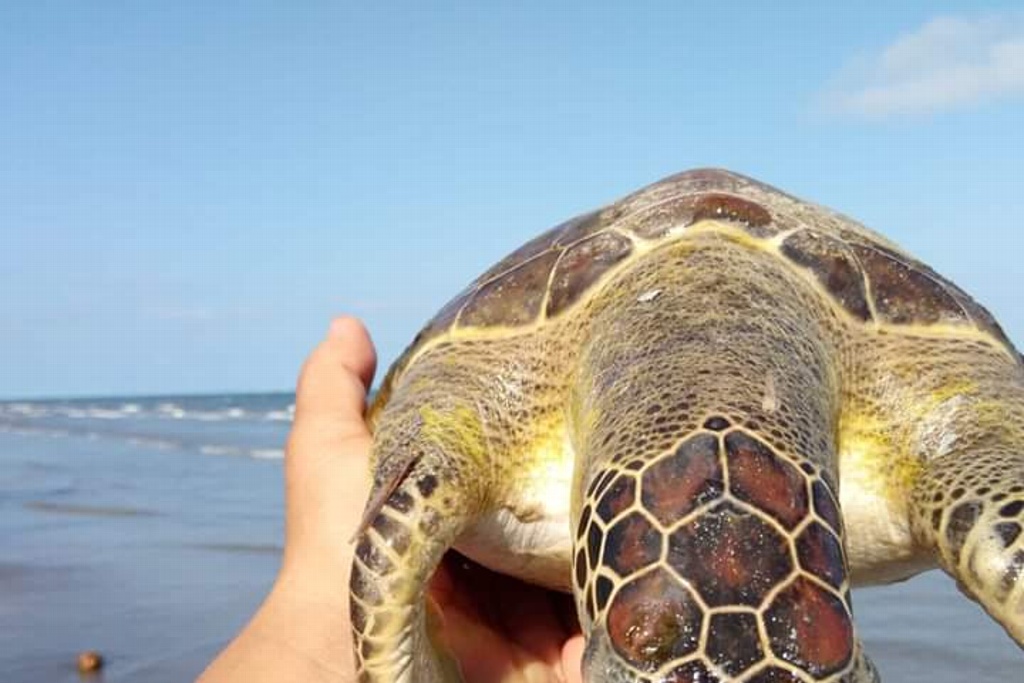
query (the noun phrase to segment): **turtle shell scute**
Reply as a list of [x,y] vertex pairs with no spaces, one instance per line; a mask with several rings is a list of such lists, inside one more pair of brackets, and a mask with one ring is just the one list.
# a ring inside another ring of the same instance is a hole
[[681,527],[670,536],[668,548],[668,565],[680,576],[696,588],[709,606],[744,605],[757,608],[769,593],[793,572],[789,542],[767,521],[725,503],[698,517],[693,521]]
[[612,599],[606,618],[608,635],[615,650],[623,659],[642,671],[652,672],[671,660],[682,658],[695,651],[699,644],[704,616],[700,606],[684,585],[664,569],[658,568],[624,584]]
[[694,202],[694,209],[693,222],[704,220],[729,220],[757,228],[765,227],[772,222],[772,215],[762,206],[748,199],[736,195],[721,193],[710,192],[698,196]]
[[793,529],[803,521],[809,512],[809,504],[806,479],[799,469],[778,455],[765,443],[741,431],[737,431],[727,435],[724,441],[730,477],[729,489],[738,499],[750,504],[788,529]]
[[614,232],[604,232],[580,240],[567,249],[557,263],[551,282],[546,314],[552,317],[574,303],[604,274],[632,253],[632,244],[628,239]]
[[624,216],[616,223],[617,227],[628,231],[641,238],[651,240],[662,238],[672,230],[683,229],[705,220],[715,220],[735,223],[748,232],[758,236],[774,235],[773,216],[764,206],[748,198],[723,192],[699,192],[689,194],[673,195],[639,208],[630,213],[623,211]]
[[605,523],[609,523],[621,513],[632,506],[636,497],[636,480],[632,475],[623,473],[617,476],[608,488],[601,495],[600,499],[595,508],[596,513]]
[[464,306],[458,320],[458,326],[463,327],[508,325],[506,326],[521,326],[533,322],[539,315],[551,270],[558,258],[558,252],[550,251],[537,256],[482,286]]
[[802,669],[816,678],[825,678],[845,668],[854,654],[854,635],[852,619],[847,607],[839,597],[801,576],[776,595],[772,603],[765,612],[764,617],[771,648],[777,657]]
[[731,612],[711,615],[708,631],[707,646],[707,654],[714,663],[732,677],[736,677],[762,660],[764,656],[758,631],[758,618],[753,612]]
[[942,280],[911,260],[900,256],[878,245],[851,244],[851,248],[864,269],[873,295],[875,310],[883,321],[898,324],[931,324],[943,322],[971,322],[969,316],[944,285]]
[[883,245],[873,245],[872,248],[890,258],[901,262],[911,269],[932,282],[937,283],[941,286],[945,294],[958,305],[963,315],[962,319],[971,321],[975,325],[1008,347],[1013,347],[1005,333],[990,312],[977,302],[968,294],[954,283],[946,279],[929,266],[908,256],[899,253]]
[[499,277],[539,255],[553,248],[558,237],[566,230],[571,228],[580,217],[576,217],[560,224],[531,239],[495,264],[477,278],[469,289],[474,290],[485,283]]
[[816,521],[806,527],[796,540],[796,548],[801,568],[817,577],[837,589],[841,589],[847,573],[846,564],[842,546],[837,537],[822,524]]
[[666,196],[692,194],[708,192],[741,193],[744,188],[751,186],[758,187],[769,191],[778,192],[772,188],[748,177],[724,169],[714,168],[699,168],[676,173],[660,180],[625,197],[620,203],[626,205],[650,203]]
[[575,243],[590,236],[604,228],[607,224],[605,211],[597,210],[577,216],[562,224],[555,229],[556,235],[554,242],[556,246],[563,247],[570,246]]
[[823,288],[849,313],[860,320],[867,321],[872,317],[867,297],[864,276],[857,261],[846,244],[835,238],[809,230],[799,230],[785,239],[781,248],[783,255],[812,273]]
[[663,534],[641,512],[632,512],[614,524],[607,532],[604,549],[603,565],[623,577],[628,577],[660,560],[663,544]]
[[605,210],[587,213],[569,220],[531,240],[489,269],[444,307],[419,334],[413,344],[413,348],[452,327],[524,326],[535,321],[541,316],[541,308],[546,298],[550,298],[546,313],[555,314],[578,300],[607,270],[630,255],[632,248],[630,241],[621,235],[602,231],[615,212]]
[[708,434],[699,434],[684,441],[675,452],[662,457],[649,467],[643,475],[641,499],[644,508],[663,525],[670,526],[700,507],[722,497],[726,485],[719,451],[719,441],[715,436]]

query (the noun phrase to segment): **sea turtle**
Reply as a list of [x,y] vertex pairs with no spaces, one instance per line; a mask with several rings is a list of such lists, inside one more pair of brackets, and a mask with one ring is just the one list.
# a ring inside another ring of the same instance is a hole
[[991,315],[958,287],[859,223],[743,176],[720,170],[696,170],[673,176],[546,232],[488,270],[434,317],[390,370],[369,413],[374,432],[374,487],[358,537],[351,583],[351,613],[361,682],[450,683],[460,676],[432,646],[425,629],[424,584],[449,547],[492,569],[573,594],[585,638],[584,673],[588,682],[866,682],[879,680],[856,637],[851,609],[850,584],[896,581],[939,564],[1021,645],[1024,640],[1024,362]]

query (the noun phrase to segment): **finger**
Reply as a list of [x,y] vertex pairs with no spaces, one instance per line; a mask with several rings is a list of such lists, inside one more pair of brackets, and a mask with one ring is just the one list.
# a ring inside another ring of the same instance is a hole
[[440,634],[440,644],[457,659],[465,681],[476,683],[555,683],[558,679],[557,662],[544,662],[512,642],[498,629],[478,619],[478,615],[455,609],[444,611],[443,624],[444,633]]
[[366,394],[375,370],[376,355],[366,328],[356,318],[340,317],[332,323],[328,336],[310,355],[303,367],[296,392],[295,433],[301,435],[312,428],[322,437],[329,435],[336,439],[370,436],[363,418]]
[[566,683],[582,683],[582,661],[585,644],[583,636],[578,634],[568,639],[563,646],[561,658],[562,662],[562,667]]
[[289,437],[286,456],[286,490],[288,502],[288,525],[293,538],[306,535],[297,533],[309,526],[314,529],[331,526],[317,520],[357,517],[359,513],[340,509],[345,504],[357,509],[365,499],[368,482],[366,463],[370,448],[370,434],[363,417],[367,384],[371,381],[375,362],[373,346],[364,327],[354,318],[338,318],[332,325],[329,335],[311,354],[304,365],[297,387],[295,420]]
[[[489,683],[561,682],[561,648],[567,634],[548,591],[486,569],[454,552],[449,552],[430,581],[430,597],[442,613],[437,622],[443,624],[444,644],[461,662],[467,681],[485,681]],[[480,646],[483,641],[489,641],[489,647]]]
[[353,318],[340,318],[334,322],[326,339],[311,353],[304,366],[297,386],[295,419],[288,441],[285,464],[287,516],[285,565],[294,574],[297,568],[327,565],[339,570],[330,574],[333,581],[350,563],[350,549],[345,541],[352,534],[369,491],[368,460],[371,437],[363,417],[366,389],[373,376],[376,354],[364,327]]
[[524,683],[519,674],[522,667],[521,655],[507,641],[503,635],[489,626],[458,610],[449,610],[444,613],[444,631],[440,641],[458,661],[461,672],[466,681],[484,683]]
[[340,316],[332,321],[328,335],[329,339],[337,340],[344,345],[346,351],[342,361],[361,381],[365,389],[369,389],[375,372],[377,360],[373,344],[368,331],[363,323],[359,319],[349,316]]

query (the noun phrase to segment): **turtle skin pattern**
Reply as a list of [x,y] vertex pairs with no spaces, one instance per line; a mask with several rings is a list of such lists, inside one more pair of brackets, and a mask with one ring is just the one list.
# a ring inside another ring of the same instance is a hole
[[360,531],[351,581],[353,631],[361,682],[460,682],[459,666],[434,644],[426,619],[422,589],[447,549],[454,548],[487,567],[573,594],[587,641],[583,671],[588,682],[870,683],[880,678],[857,639],[850,594],[852,584],[887,582],[939,565],[1021,645],[1024,638],[1024,365],[991,314],[960,289],[880,236],[845,217],[725,170],[698,170],[674,176],[546,232],[488,270],[434,317],[389,371],[368,414],[374,433],[374,487]]

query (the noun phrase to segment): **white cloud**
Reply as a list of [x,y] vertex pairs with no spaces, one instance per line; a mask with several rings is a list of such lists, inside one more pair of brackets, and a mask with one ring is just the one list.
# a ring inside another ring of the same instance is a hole
[[833,80],[823,95],[823,106],[829,112],[878,119],[909,114],[917,114],[973,105],[1002,98],[1024,95],[1024,11],[972,17],[945,16],[932,19],[916,30],[900,37],[879,54],[862,56],[845,67]]

